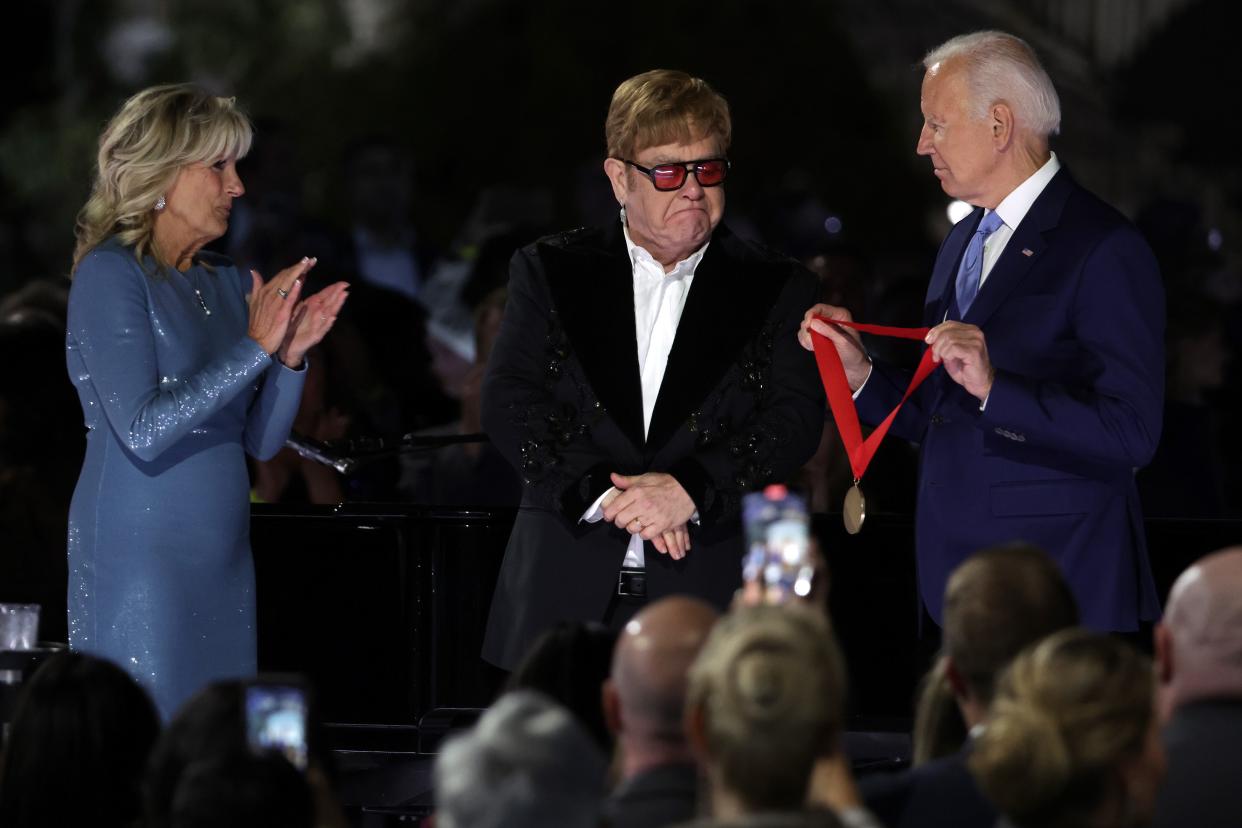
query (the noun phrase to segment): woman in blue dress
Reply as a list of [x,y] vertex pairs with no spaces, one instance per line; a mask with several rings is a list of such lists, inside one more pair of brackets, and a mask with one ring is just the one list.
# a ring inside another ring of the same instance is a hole
[[329,331],[347,295],[343,281],[301,301],[303,278],[315,262],[306,258],[264,283],[256,273],[241,275],[227,259],[200,249],[226,232],[232,202],[245,191],[234,164],[251,146],[252,126],[229,98],[217,98],[191,85],[146,89],[126,102],[101,135],[94,188],[78,219],[73,280],[68,310],[67,364],[82,403],[88,432],[86,457],[71,505],[68,546],[70,646],[118,662],[151,692],[165,719],[209,680],[250,675],[256,671],[254,572],[249,545],[249,482],[244,454],[267,459],[281,448],[290,431],[305,377],[304,354]]

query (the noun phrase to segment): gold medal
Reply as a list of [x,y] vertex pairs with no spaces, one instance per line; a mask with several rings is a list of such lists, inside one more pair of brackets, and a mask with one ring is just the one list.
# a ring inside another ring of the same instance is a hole
[[844,500],[843,509],[843,520],[846,531],[850,534],[858,534],[863,524],[866,516],[866,504],[864,496],[856,479],[854,485],[848,490]]

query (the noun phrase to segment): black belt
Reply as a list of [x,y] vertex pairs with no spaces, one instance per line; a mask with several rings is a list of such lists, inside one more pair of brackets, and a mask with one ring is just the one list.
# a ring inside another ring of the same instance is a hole
[[617,595],[643,598],[647,595],[645,569],[624,567],[618,572]]

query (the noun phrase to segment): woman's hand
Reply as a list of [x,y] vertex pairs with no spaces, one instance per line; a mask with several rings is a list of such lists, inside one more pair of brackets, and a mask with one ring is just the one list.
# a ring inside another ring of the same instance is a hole
[[315,258],[304,258],[298,263],[283,270],[269,282],[265,283],[257,271],[252,270],[252,289],[247,298],[249,313],[248,335],[269,355],[276,353],[286,339],[306,274],[317,263]]
[[333,325],[348,295],[348,283],[342,281],[331,285],[299,303],[295,309],[277,356],[286,366],[295,369],[301,366],[307,351],[320,342]]

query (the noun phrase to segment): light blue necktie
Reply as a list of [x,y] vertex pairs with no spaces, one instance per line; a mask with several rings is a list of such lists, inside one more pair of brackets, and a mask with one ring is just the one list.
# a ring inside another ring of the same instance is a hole
[[986,239],[1004,223],[997,211],[991,211],[981,221],[967,247],[960,266],[956,282],[956,296],[959,313],[959,318],[964,318],[979,290],[982,273],[983,252]]

